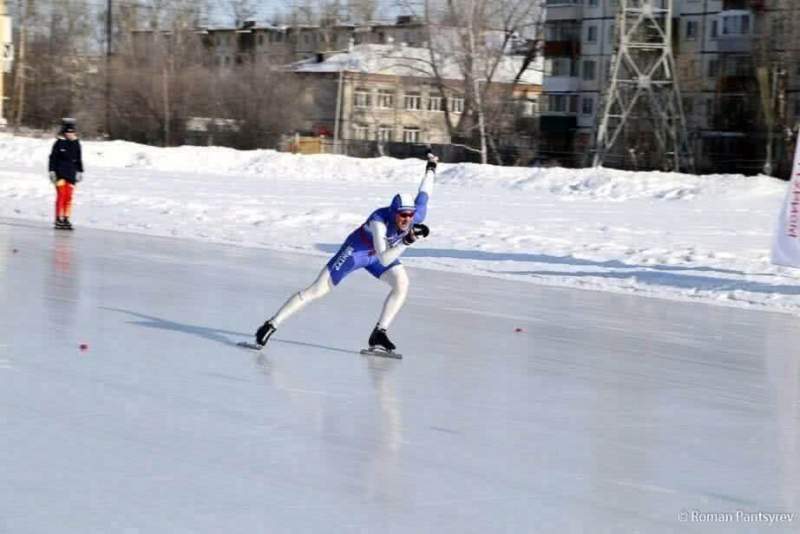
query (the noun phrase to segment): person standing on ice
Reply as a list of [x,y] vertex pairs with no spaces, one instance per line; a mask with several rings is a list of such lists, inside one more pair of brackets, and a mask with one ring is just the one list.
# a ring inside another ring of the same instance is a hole
[[388,338],[386,331],[406,300],[409,282],[406,270],[398,259],[416,240],[429,236],[429,228],[423,224],[427,214],[427,205],[433,189],[435,173],[427,168],[415,198],[408,194],[396,194],[389,205],[375,210],[366,221],[349,235],[338,251],[328,262],[311,285],[290,297],[281,308],[256,331],[255,338],[257,347],[262,348],[283,322],[306,305],[326,295],[348,275],[356,270],[363,268],[375,277],[389,285],[391,289],[384,303],[379,319],[368,340],[370,350],[377,349],[391,353],[396,347]]
[[80,142],[77,137],[77,132],[74,121],[65,119],[62,124],[58,137],[53,146],[49,158],[49,179],[56,189],[55,220],[55,229],[72,230],[70,219],[72,208],[73,189],[82,180],[84,168],[82,158]]

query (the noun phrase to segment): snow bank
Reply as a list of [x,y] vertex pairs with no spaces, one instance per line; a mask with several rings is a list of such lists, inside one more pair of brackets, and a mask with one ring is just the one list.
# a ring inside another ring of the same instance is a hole
[[[657,172],[628,172],[605,169],[516,168],[463,163],[440,165],[437,187],[430,210],[431,239],[412,248],[403,260],[410,265],[532,282],[790,312],[800,311],[800,281],[794,271],[769,264],[768,257],[772,228],[787,184],[771,178],[734,175],[699,176]],[[330,155],[302,156],[266,150],[244,151],[215,147],[160,148],[115,141],[83,143],[87,177],[76,192],[75,225],[257,246],[327,256],[334,252],[343,238],[375,208],[386,204],[396,191],[414,192],[425,166],[421,159],[360,159]],[[0,216],[49,221],[52,217],[53,191],[45,175],[51,140],[0,136]]]

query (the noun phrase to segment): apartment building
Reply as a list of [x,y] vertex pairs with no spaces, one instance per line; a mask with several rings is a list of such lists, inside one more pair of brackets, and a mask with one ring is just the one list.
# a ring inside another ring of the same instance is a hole
[[683,90],[689,132],[695,140],[694,147],[699,167],[714,171],[755,173],[762,172],[786,175],[791,162],[789,130],[795,129],[800,115],[798,64],[800,40],[800,4],[794,0],[682,0],[681,7],[677,52],[678,74]]
[[[249,63],[265,62],[275,64],[281,64],[313,57],[318,54],[333,53],[346,50],[350,44],[388,44],[395,43],[413,47],[423,46],[427,34],[424,24],[410,16],[399,16],[394,23],[378,23],[366,25],[343,24],[313,25],[276,25],[254,21],[245,21],[240,27],[207,27],[195,29],[194,33],[198,38],[198,44],[202,46],[204,58],[209,64],[223,68]],[[145,59],[153,55],[154,47],[161,44],[158,39],[168,38],[170,31],[138,30],[132,33],[134,52],[137,58]]]
[[614,48],[615,17],[617,13],[617,2],[609,0],[546,0],[546,14],[544,30],[544,70],[542,102],[540,108],[541,154],[565,165],[578,166],[583,164],[591,145],[602,93],[609,81],[609,67]]
[[[762,172],[766,163],[770,172],[783,172],[791,155],[787,153],[787,130],[794,128],[800,117],[800,3],[795,0],[673,0],[673,49],[690,142],[698,172]],[[545,74],[541,127],[545,154],[573,165],[583,165],[591,148],[603,92],[608,86],[611,62],[616,42],[615,27],[620,5],[619,0],[546,0],[545,35]]]

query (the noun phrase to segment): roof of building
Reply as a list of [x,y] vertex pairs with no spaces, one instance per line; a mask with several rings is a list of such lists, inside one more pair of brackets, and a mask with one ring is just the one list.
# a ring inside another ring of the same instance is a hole
[[[313,58],[301,61],[292,65],[292,69],[297,72],[337,72],[341,71],[415,77],[434,77],[429,48],[412,47],[395,44],[363,44],[353,46],[351,51],[336,53],[320,61]],[[522,66],[524,58],[520,56],[503,55],[491,81],[499,83],[511,83]],[[446,58],[437,58],[438,70],[442,79],[461,80],[463,76],[455,55],[450,55]],[[532,63],[519,78],[521,83],[540,85],[542,81],[542,68]]]

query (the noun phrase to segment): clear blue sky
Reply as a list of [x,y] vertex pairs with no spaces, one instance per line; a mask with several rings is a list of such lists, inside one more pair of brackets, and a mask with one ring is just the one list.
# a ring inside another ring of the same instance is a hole
[[[252,3],[257,6],[258,12],[256,16],[257,20],[267,21],[271,19],[277,14],[289,14],[296,2],[292,0],[258,0]],[[227,0],[211,0],[212,10],[210,14],[210,22],[213,24],[233,24],[233,19],[232,11],[230,4]],[[379,0],[379,7],[376,11],[376,16],[381,20],[393,20],[398,14],[405,13],[405,9],[401,9],[397,7],[397,2],[390,0]],[[346,1],[341,1],[344,6]]]

